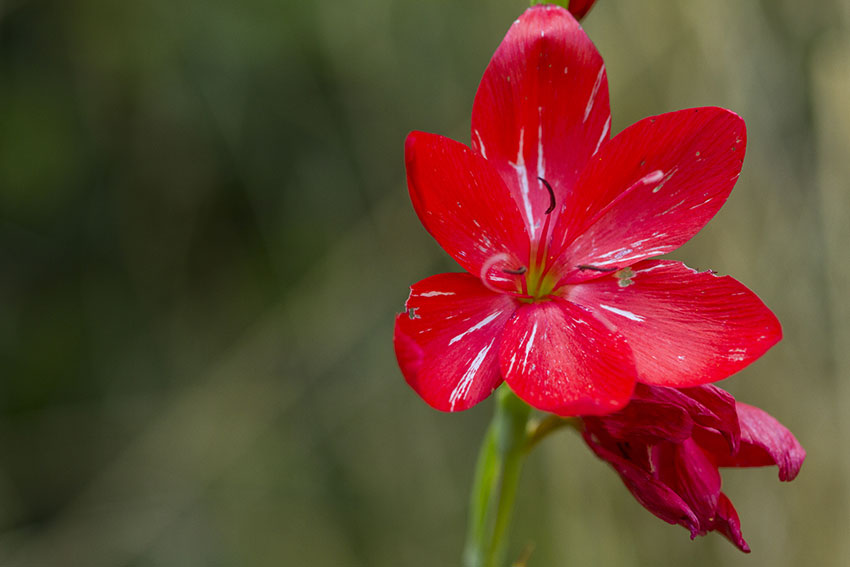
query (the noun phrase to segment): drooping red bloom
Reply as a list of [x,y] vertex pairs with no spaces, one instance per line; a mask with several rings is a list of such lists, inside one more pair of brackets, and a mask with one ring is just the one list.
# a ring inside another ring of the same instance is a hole
[[581,20],[590,10],[593,6],[596,0],[569,0],[567,7],[570,13],[574,16],[576,20]]
[[698,232],[723,205],[740,173],[745,149],[745,125],[739,116],[720,108],[697,108],[646,118],[609,140],[611,121],[606,73],[601,57],[574,18],[563,8],[539,5],[526,11],[513,25],[487,67],[472,108],[472,148],[439,135],[413,131],[405,141],[409,193],[420,220],[443,248],[468,272],[435,275],[412,286],[405,312],[397,316],[394,339],[397,358],[407,382],[433,407],[447,411],[463,410],[486,398],[504,379],[518,396],[536,408],[562,415],[599,415],[619,410],[628,402],[636,383],[684,387],[719,381],[753,362],[782,337],[778,320],[751,291],[732,278],[697,272],[677,262],[648,259],[676,249]]
[[607,416],[584,418],[584,439],[597,456],[611,464],[635,498],[652,513],[671,524],[679,524],[689,529],[692,538],[713,531],[719,531],[744,552],[750,551],[742,535],[738,515],[730,500],[721,490],[719,467],[748,467],[778,465],[780,481],[794,480],[807,454],[792,433],[767,413],[757,408],[736,401],[727,392],[710,385],[680,390],[639,385],[631,402],[622,410]]

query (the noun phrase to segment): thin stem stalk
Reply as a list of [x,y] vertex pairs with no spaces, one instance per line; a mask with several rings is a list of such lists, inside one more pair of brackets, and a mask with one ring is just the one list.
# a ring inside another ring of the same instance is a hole
[[468,533],[463,559],[465,567],[503,567],[507,540],[506,535],[510,522],[523,462],[526,454],[527,426],[531,408],[517,397],[507,386],[503,385],[497,392],[495,413],[480,449],[471,496]]

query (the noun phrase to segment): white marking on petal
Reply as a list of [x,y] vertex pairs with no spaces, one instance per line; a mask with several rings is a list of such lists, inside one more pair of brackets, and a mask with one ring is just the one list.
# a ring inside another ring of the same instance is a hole
[[641,322],[645,321],[645,318],[628,311],[602,304],[598,305],[604,309],[613,313],[637,322]]
[[594,155],[598,152],[603,142],[609,131],[611,123],[610,115],[605,123],[603,130],[597,143],[593,155]]
[[487,159],[486,150],[484,143],[479,131],[475,128],[474,132],[477,139],[478,150],[485,159]]
[[648,184],[656,182],[662,179],[664,174],[662,170],[655,170],[641,178],[638,183]]
[[665,267],[665,264],[661,263],[642,269],[638,270],[635,270],[635,274],[638,274],[647,273],[654,270]]
[[538,322],[535,320],[530,337],[526,343],[523,364],[523,372],[528,364],[528,359],[536,334],[538,326]]
[[420,294],[419,293],[420,297],[425,297],[446,296],[451,296],[455,295],[455,292],[432,291],[428,291],[430,292],[425,292]]
[[527,224],[531,234],[529,235],[532,240],[535,238],[536,229],[530,199],[530,191],[526,167],[524,157],[524,126],[520,131],[519,146],[516,161],[515,163],[510,163],[516,171],[520,187]]
[[502,313],[499,311],[495,311],[497,312],[492,313],[485,318],[481,321],[460,334],[451,339],[448,344],[450,346],[461,339],[468,334],[473,332],[482,328],[491,322],[498,317]]
[[736,348],[731,350],[728,356],[728,360],[735,362],[740,362],[746,359],[747,348]]
[[514,364],[516,360],[517,352],[515,351],[512,356],[510,362],[507,374],[511,374]]
[[700,203],[691,207],[688,209],[693,210],[702,206],[708,203],[713,200],[713,197],[711,197]]
[[605,69],[604,63],[600,68],[589,98],[587,104],[586,108],[584,113],[583,122],[586,122],[592,109],[600,87]]
[[601,259],[605,259],[613,256],[613,260],[606,260],[606,262],[617,261],[621,259],[634,251],[630,248],[620,248],[615,250],[602,254],[598,257]]
[[537,155],[537,175],[542,178],[546,179],[543,149],[543,144],[542,140],[543,136],[543,122],[542,118],[543,106],[538,106],[538,122]]
[[471,387],[475,377],[483,362],[487,354],[495,341],[495,336],[487,346],[482,349],[474,358],[459,382],[452,392],[449,399],[452,412],[457,401],[461,399],[467,395]]
[[656,193],[661,190],[666,183],[673,177],[678,170],[678,167],[674,167],[664,178],[659,185],[655,187],[652,191],[652,193]]
[[685,199],[683,199],[668,209],[661,213],[660,217],[661,216],[665,215],[673,211],[685,203]]

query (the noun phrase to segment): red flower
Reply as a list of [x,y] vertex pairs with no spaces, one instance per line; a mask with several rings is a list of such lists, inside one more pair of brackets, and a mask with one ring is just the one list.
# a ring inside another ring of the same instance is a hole
[[584,418],[584,439],[597,456],[611,464],[635,498],[646,508],[662,520],[689,528],[692,538],[713,531],[719,531],[743,551],[750,552],[742,536],[738,516],[730,500],[721,490],[721,479],[718,467],[746,467],[778,465],[780,481],[789,481],[796,477],[806,455],[805,450],[788,430],[766,412],[739,402],[723,390],[710,385],[680,390],[639,385],[631,402],[622,410],[609,416]]
[[608,414],[626,405],[637,382],[685,388],[722,379],[753,362],[782,337],[778,320],[753,293],[734,279],[694,271],[680,263],[647,259],[672,251],[694,236],[721,208],[738,177],[745,150],[745,126],[738,115],[719,108],[691,109],[644,119],[609,140],[610,118],[606,72],[602,59],[575,19],[562,7],[540,6],[527,10],[512,26],[487,68],[475,98],[472,117],[472,148],[438,135],[413,131],[405,141],[409,191],[415,210],[427,230],[468,273],[435,275],[412,286],[405,312],[397,316],[394,340],[397,357],[407,382],[433,407],[448,411],[465,410],[488,396],[504,379],[519,397],[538,409],[562,415]]
[[580,20],[589,12],[596,0],[569,0],[567,6],[570,13],[574,16],[576,20]]

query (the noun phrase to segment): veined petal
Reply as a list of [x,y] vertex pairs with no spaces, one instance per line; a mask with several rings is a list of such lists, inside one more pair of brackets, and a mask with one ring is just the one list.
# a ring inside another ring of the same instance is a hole
[[689,437],[693,426],[693,422],[689,415],[682,408],[675,405],[653,401],[632,398],[626,407],[616,413],[596,418],[590,417],[586,419],[599,419],[599,425],[612,437],[618,439],[646,443],[669,442],[680,442]]
[[689,388],[673,388],[638,384],[633,399],[637,398],[674,405],[687,413],[695,424],[704,428],[710,428],[720,433],[726,440],[728,448],[732,451],[737,451],[740,443],[740,429],[738,421],[734,397],[720,388],[710,384]]
[[722,534],[742,551],[746,553],[750,553],[750,548],[743,538],[740,525],[740,521],[737,512],[728,497],[722,491],[719,496],[714,529]]
[[700,524],[698,518],[687,502],[680,497],[673,489],[654,476],[647,470],[638,466],[630,460],[623,458],[614,447],[609,448],[601,443],[590,434],[586,432],[584,436],[585,441],[598,457],[609,463],[618,473],[627,488],[640,504],[659,518],[671,524],[678,524],[684,526],[694,535],[699,534]]
[[[679,444],[666,443],[655,446],[653,450],[653,460],[657,468],[656,477],[673,490],[687,503],[698,519],[700,527],[699,534],[705,534],[713,528],[721,485],[721,478],[717,467],[699,445],[690,438]],[[692,530],[692,537],[696,535]]]
[[463,144],[442,136],[420,132],[413,132],[407,136],[405,151],[408,186],[413,205],[422,223],[443,248],[470,273],[479,276],[482,268],[492,257],[504,258],[504,264],[515,269],[527,265],[529,242],[522,219],[510,194],[497,172],[480,156]]
[[610,114],[607,77],[601,56],[574,18],[564,8],[547,5],[531,7],[513,24],[488,65],[475,97],[472,115],[472,146],[497,167],[516,200],[533,240],[540,235],[544,212],[550,205],[549,193],[537,178],[542,177],[552,185],[558,206],[570,207],[575,181],[595,151],[610,137]]
[[582,308],[561,300],[521,305],[505,327],[499,357],[502,374],[513,391],[522,399],[535,408],[564,416],[579,415],[599,415],[613,412],[626,405],[635,385],[635,371],[631,353],[624,339]]
[[568,7],[569,12],[578,20],[580,20],[589,12],[596,0],[569,0]]
[[725,109],[708,107],[678,111],[644,119],[621,132],[596,155],[578,181],[574,206],[560,215],[553,234],[560,235],[560,241],[553,244],[553,251],[559,251],[565,282],[576,282],[599,277],[599,272],[578,269],[587,265],[613,269],[630,265],[640,260],[670,252],[691,239],[717,212],[725,202],[740,174],[746,146],[745,124],[739,116]]
[[[806,451],[792,433],[768,413],[756,407],[737,402],[738,417],[741,428],[741,446],[739,451],[733,455],[714,444],[711,449],[719,466],[732,467],[751,467],[777,465],[779,469],[779,480],[784,481],[791,481],[797,476],[806,456]],[[704,444],[702,438],[698,438],[700,444]]]
[[567,288],[566,299],[593,310],[597,316],[606,320],[625,337],[634,355],[639,381],[647,384],[680,387],[688,387],[721,380],[738,371],[757,359],[782,337],[779,321],[754,293],[729,276],[718,277],[709,272],[697,272],[678,262],[668,261],[644,261],[627,269]]
[[431,406],[443,411],[459,411],[469,408],[487,397],[502,382],[498,364],[498,350],[503,327],[515,309],[513,300],[506,296],[492,292],[482,285],[479,279],[468,274],[440,274],[425,279],[412,286],[410,296],[405,304],[407,311],[398,315],[396,319],[394,341],[397,359],[408,384]]

